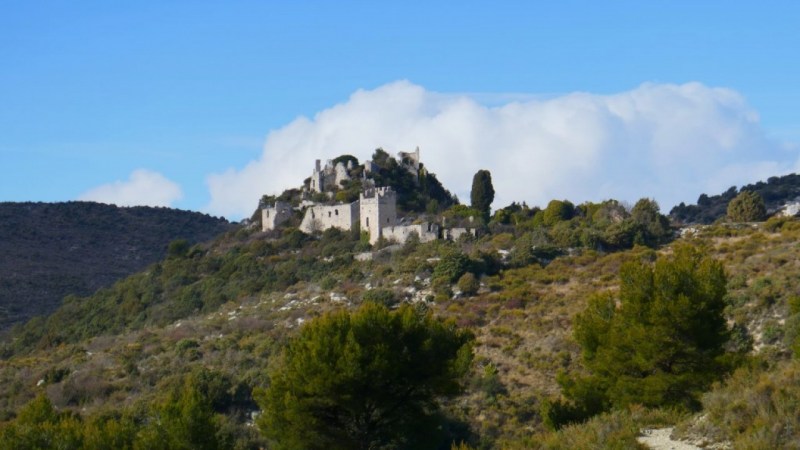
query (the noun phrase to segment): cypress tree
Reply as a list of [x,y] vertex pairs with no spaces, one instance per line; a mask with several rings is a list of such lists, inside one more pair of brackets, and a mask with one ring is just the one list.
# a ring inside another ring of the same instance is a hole
[[492,184],[491,175],[488,170],[479,170],[474,176],[473,178],[471,194],[471,207],[481,212],[486,222],[488,222],[491,204],[494,200],[495,192]]

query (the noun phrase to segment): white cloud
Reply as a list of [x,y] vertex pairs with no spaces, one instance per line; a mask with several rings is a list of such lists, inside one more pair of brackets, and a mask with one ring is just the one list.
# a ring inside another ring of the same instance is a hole
[[141,205],[154,206],[170,206],[176,201],[182,198],[183,194],[179,185],[165,177],[160,173],[143,169],[137,169],[131,173],[130,177],[124,181],[117,181],[96,187],[80,195],[79,200],[93,201],[121,206],[137,206]]
[[503,207],[512,201],[525,201],[532,205],[543,205],[555,197],[578,202],[611,198],[632,201],[644,196],[657,199],[665,211],[681,201],[694,202],[700,193],[717,193],[729,187],[792,171],[798,160],[797,146],[780,145],[766,138],[755,111],[733,90],[690,83],[680,85],[647,83],[629,91],[611,95],[583,93],[543,97],[528,95],[487,107],[467,94],[449,95],[429,91],[404,80],[369,90],[358,90],[345,102],[319,112],[312,119],[301,117],[267,136],[262,157],[242,168],[211,175],[206,179],[212,198],[206,210],[231,217],[250,216],[260,195],[298,186],[311,173],[314,159],[330,159],[346,152],[367,160],[378,146],[392,153],[420,148],[423,163],[463,200],[468,200],[472,176],[478,169],[490,169],[496,192],[495,207]]

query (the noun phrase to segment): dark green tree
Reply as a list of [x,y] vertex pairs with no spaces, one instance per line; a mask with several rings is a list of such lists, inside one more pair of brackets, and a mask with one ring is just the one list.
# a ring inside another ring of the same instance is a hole
[[401,211],[425,212],[430,205],[431,200],[436,200],[435,208],[436,212],[446,208],[453,204],[457,203],[457,199],[448,191],[444,188],[434,174],[421,169],[418,177],[414,175],[402,164],[381,149],[376,149],[372,157],[372,162],[379,167],[371,175],[377,186],[390,186],[397,192],[397,206]]
[[631,211],[630,218],[637,226],[637,234],[635,238],[635,243],[654,247],[669,240],[671,233],[667,217],[661,214],[658,203],[654,200],[646,198],[641,198],[634,206]]
[[491,175],[488,170],[480,170],[474,174],[471,192],[471,207],[481,212],[484,218],[484,222],[488,224],[490,213],[491,205],[494,199],[495,193],[492,183]]
[[206,392],[201,392],[201,387],[209,388],[207,381],[203,387],[195,374],[186,377],[181,388],[176,389],[167,396],[166,400],[152,407],[148,423],[138,434],[136,443],[138,448],[161,449],[204,449],[211,450],[223,447],[219,441],[217,435],[219,427],[215,418],[211,400]]
[[455,247],[447,247],[442,250],[441,257],[434,268],[433,275],[433,279],[442,279],[449,283],[455,283],[470,267],[470,261],[468,256]]
[[274,442],[276,449],[345,449],[438,448],[440,437],[437,399],[454,395],[461,389],[460,380],[471,365],[473,336],[468,332],[457,329],[453,322],[442,321],[409,305],[391,311],[384,306],[369,302],[353,313],[341,310],[329,313],[310,322],[301,329],[299,335],[291,339],[280,360],[270,371],[270,386],[265,389],[258,389],[253,393],[263,412],[256,423],[261,431]]
[[575,318],[574,337],[582,348],[583,363],[590,375],[584,377],[559,379],[563,393],[569,402],[553,404],[547,414],[554,425],[579,420],[612,407],[622,407],[634,403],[652,407],[668,406],[691,409],[697,407],[699,395],[724,374],[724,367],[720,360],[730,333],[723,315],[726,280],[722,265],[689,246],[679,246],[672,256],[662,257],[652,266],[644,262],[625,263],[620,270],[620,289],[618,299],[610,294],[600,294],[590,299],[587,309]]
[[747,191],[743,191],[729,202],[727,209],[727,215],[730,220],[736,222],[751,222],[764,220],[766,216],[766,209],[763,198],[757,192]]
[[21,409],[16,419],[8,423],[0,424],[0,448],[25,450],[59,448],[82,448],[83,434],[83,425],[78,416],[67,412],[58,412],[53,406],[45,394],[41,393]]

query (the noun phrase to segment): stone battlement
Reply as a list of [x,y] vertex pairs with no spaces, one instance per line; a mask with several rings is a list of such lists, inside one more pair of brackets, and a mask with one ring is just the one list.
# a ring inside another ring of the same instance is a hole
[[396,194],[391,187],[372,187],[364,190],[360,195],[360,200],[377,199],[387,199],[396,198]]

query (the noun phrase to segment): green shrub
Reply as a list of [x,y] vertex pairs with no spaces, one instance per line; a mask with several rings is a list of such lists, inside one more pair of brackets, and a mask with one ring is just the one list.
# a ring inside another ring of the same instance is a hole
[[441,279],[451,283],[456,282],[469,268],[470,263],[469,258],[457,249],[451,248],[444,252],[439,261],[434,268],[433,277],[437,279]]
[[643,428],[654,428],[674,424],[681,416],[672,411],[647,409],[635,406],[628,409],[615,411],[597,416],[584,423],[567,426],[555,432],[537,435],[523,439],[521,443],[507,447],[515,449],[569,450],[576,449],[638,449],[643,447],[637,441]]
[[385,306],[392,306],[397,303],[397,299],[394,291],[388,289],[378,288],[374,289],[368,290],[363,294],[362,299],[363,302],[370,302],[378,304]]
[[574,205],[570,202],[566,200],[561,201],[559,200],[553,200],[548,203],[548,205],[543,211],[542,221],[545,226],[552,226],[559,222],[571,219],[574,214]]
[[[706,418],[703,430],[704,434],[714,434],[717,439],[732,441],[733,448],[762,449],[795,448],[800,439],[800,417],[797,413],[797,406],[800,402],[800,361],[796,360],[787,361],[779,364],[770,370],[765,370],[768,365],[755,359],[753,364],[740,368],[721,386],[703,395],[704,414]],[[688,424],[689,429],[697,424]]]
[[335,277],[329,276],[325,276],[320,282],[320,287],[325,290],[330,290],[334,288],[337,284],[337,281]]
[[727,215],[730,220],[736,222],[751,222],[764,220],[766,216],[766,209],[763,198],[757,192],[747,191],[742,191],[738,196],[729,202],[727,209]]
[[472,296],[476,294],[479,290],[480,284],[475,275],[470,272],[466,272],[458,279],[457,285],[462,294],[466,296]]

